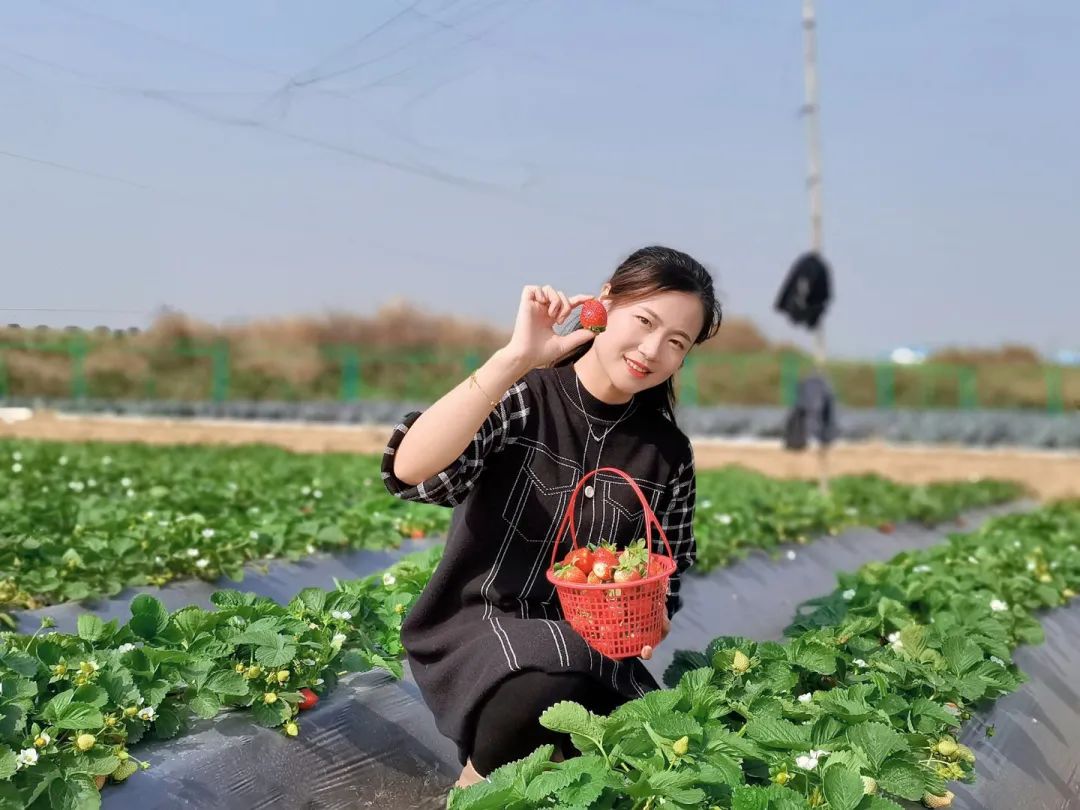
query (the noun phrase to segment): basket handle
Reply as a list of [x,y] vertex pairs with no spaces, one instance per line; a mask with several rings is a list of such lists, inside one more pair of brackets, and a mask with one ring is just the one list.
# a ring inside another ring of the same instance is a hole
[[573,545],[571,550],[578,548],[576,528],[573,519],[578,494],[582,491],[586,483],[600,472],[614,473],[625,478],[641,502],[645,513],[645,525],[647,548],[652,554],[652,528],[654,524],[664,544],[669,558],[673,559],[673,553],[664,531],[636,481],[623,470],[613,467],[602,467],[589,472],[580,479],[572,494],[564,517],[560,525],[553,544],[551,566],[555,564],[559,545],[566,530],[569,526]]

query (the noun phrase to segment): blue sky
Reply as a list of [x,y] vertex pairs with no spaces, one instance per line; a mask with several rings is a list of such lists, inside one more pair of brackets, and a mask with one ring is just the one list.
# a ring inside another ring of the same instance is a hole
[[[729,313],[751,316],[771,337],[807,342],[770,308],[786,267],[808,243],[799,2],[695,0],[368,0],[356,2],[29,0],[0,6],[0,258],[4,272],[0,322],[141,325],[163,304],[215,321],[336,309],[370,313],[390,298],[405,297],[431,309],[510,325],[521,284],[551,283],[573,293],[594,291],[623,256],[642,244],[664,243],[689,251],[713,269]],[[1073,2],[856,3],[821,0],[818,10],[825,190],[825,242],[839,296],[827,323],[830,350],[837,355],[870,356],[899,344],[986,345],[1017,340],[1047,351],[1079,345],[1080,239],[1077,81],[1080,76],[1080,6]]]

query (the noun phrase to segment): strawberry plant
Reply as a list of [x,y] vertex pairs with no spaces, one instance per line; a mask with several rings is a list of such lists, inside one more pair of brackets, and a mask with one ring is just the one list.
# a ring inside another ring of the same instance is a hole
[[543,726],[569,735],[582,756],[550,763],[551,745],[491,773],[488,781],[451,794],[450,809],[575,807],[644,810],[660,807],[779,810],[897,810],[899,800],[920,800],[928,807],[948,807],[953,799],[948,782],[973,779],[975,754],[957,739],[965,721],[988,702],[1016,689],[1026,679],[1010,656],[1015,646],[1041,642],[1042,632],[1034,612],[1066,604],[1080,587],[1080,501],[992,520],[977,532],[954,536],[940,546],[865,565],[856,573],[839,575],[835,592],[811,602],[786,631],[786,643],[759,642],[737,637],[718,637],[702,652],[679,651],[663,680],[668,687],[621,706],[608,717],[594,715],[577,703],[556,703],[541,716]]
[[254,721],[293,738],[301,733],[298,711],[309,708],[346,673],[380,668],[402,677],[400,624],[431,574],[442,553],[440,547],[402,560],[382,574],[337,584],[333,592],[307,587],[286,606],[253,594],[224,589],[212,595],[215,611],[191,606],[170,613],[152,596],[140,595],[131,602],[131,619],[124,625],[85,614],[79,617],[77,635],[53,632],[47,620],[33,636],[0,633],[0,806],[7,808],[88,808],[100,806],[95,779],[125,780],[145,766],[128,749],[147,735],[167,739],[181,734],[194,718],[211,718],[223,711],[248,711]]
[[177,578],[199,577],[213,582],[224,574],[239,581],[244,563],[259,559],[298,558],[314,552],[399,545],[403,537],[444,533],[450,511],[395,499],[384,490],[377,457],[348,455],[300,455],[269,447],[151,447],[139,445],[69,444],[0,440],[0,608],[35,608],[52,603],[100,595],[113,596],[129,585],[161,585]]
[[[270,447],[157,447],[95,443],[77,444],[0,440],[0,609],[36,608],[57,602],[117,594],[128,585],[160,585],[179,578],[199,577],[213,582],[223,575],[239,581],[245,563],[258,559],[297,558],[319,551],[399,545],[401,538],[445,533],[450,510],[396,499],[387,493],[381,481],[378,456],[336,454],[302,455]],[[877,525],[911,519],[938,521],[966,509],[1018,497],[1017,486],[995,481],[906,487],[871,476],[835,478],[831,497],[822,497],[811,482],[777,481],[738,468],[699,472],[695,530],[698,546],[698,570],[708,571],[756,548],[773,549],[777,544],[856,525]],[[619,560],[602,556],[615,569]]]

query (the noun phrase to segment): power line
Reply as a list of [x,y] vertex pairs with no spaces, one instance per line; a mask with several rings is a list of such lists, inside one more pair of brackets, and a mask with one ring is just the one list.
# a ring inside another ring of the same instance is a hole
[[29,156],[0,149],[0,155],[12,159],[45,166],[74,174],[117,183],[144,190],[153,191],[159,191],[156,188],[120,177],[101,173],[54,161]]

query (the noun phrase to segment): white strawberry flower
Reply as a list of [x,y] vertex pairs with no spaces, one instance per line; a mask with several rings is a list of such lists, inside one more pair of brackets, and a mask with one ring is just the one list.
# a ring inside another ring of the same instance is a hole
[[50,735],[46,732],[42,731],[38,736],[37,740],[35,742],[40,739],[41,747],[48,746],[52,739]]
[[1000,658],[992,655],[989,658],[990,661],[1000,666],[1005,667],[1006,663]]
[[1022,547],[1022,543],[1018,540],[1015,540],[1013,544],[1015,548],[1019,549],[1020,548]]
[[323,685],[324,683],[324,679],[320,678],[315,680],[315,685]]
[[125,643],[118,647],[117,650],[121,654],[129,652],[136,648],[133,643]]
[[306,549],[307,553],[310,554],[314,554],[317,550],[315,546],[311,544],[307,544]]
[[723,525],[730,525],[732,522],[732,515],[724,513],[717,515],[716,519]]
[[193,558],[200,556],[201,553],[199,549],[195,548],[189,548],[186,552],[187,556]]
[[813,698],[811,693],[805,693],[798,696],[798,700],[800,703],[807,704],[811,702]]
[[860,658],[854,659],[853,664],[857,667],[861,668],[865,668],[868,666],[866,661]]
[[202,530],[201,534],[203,538],[209,539],[215,537],[215,530],[211,528],[207,528]]
[[96,480],[92,478],[91,478],[87,480],[86,485],[91,488],[95,487],[97,484]]
[[314,630],[319,628],[318,624],[314,622],[310,622],[312,623],[309,623],[309,628]]
[[969,555],[968,560],[969,563],[974,565],[979,563],[978,562],[977,558],[973,555]]
[[301,493],[306,496],[311,494],[311,488],[307,486],[305,486],[301,488]]
[[14,463],[11,468],[13,473],[20,473],[24,467],[19,463]]
[[312,494],[315,499],[321,499],[323,492],[322,494],[321,490],[315,489]]
[[252,530],[249,534],[250,539],[255,540],[259,539],[259,533],[256,531]]
[[349,621],[347,620],[351,620],[352,616],[351,612],[347,611],[341,611],[335,610],[331,612],[331,616],[335,619]]
[[159,556],[155,556],[155,564],[159,565],[163,565],[165,561],[163,557]]
[[913,569],[913,573],[928,573],[933,569],[928,565],[923,564],[915,566]]
[[340,648],[346,640],[348,638],[342,633],[337,633],[332,637],[331,645],[336,648]]
[[796,758],[796,765],[803,770],[811,771],[817,768],[819,757],[814,755],[817,752],[811,752],[806,755],[801,755]]
[[891,633],[888,637],[888,640],[894,651],[900,652],[904,647],[903,643],[901,639],[901,635],[899,631]]
[[157,716],[154,707],[147,707],[140,710],[137,714],[138,718],[148,722],[153,721]]
[[33,748],[27,748],[20,751],[16,758],[16,769],[33,766],[38,762],[39,756],[38,752]]
[[209,566],[210,561],[206,558],[201,558],[196,561],[195,565],[200,569],[204,569]]
[[128,488],[132,486],[132,480],[127,477],[123,477],[120,482],[122,488]]
[[145,703],[145,699],[141,695],[137,698],[136,703],[136,705],[141,706]]
[[853,599],[856,593],[855,589],[848,589],[842,592],[842,597],[845,601],[849,601]]
[[61,456],[58,460],[59,465],[64,466],[66,466],[68,462],[68,458],[65,456]]
[[102,458],[101,462],[103,466],[108,466],[113,462],[110,456],[107,455]]
[[1003,612],[1008,610],[1010,606],[1004,601],[996,598],[991,600],[989,605],[991,610],[994,612]]
[[23,457],[20,451],[14,451],[11,456],[12,460],[17,462],[22,460]]
[[83,482],[79,481],[71,481],[68,485],[71,490],[75,492],[81,492],[85,489]]
[[797,555],[794,550],[788,550],[786,553],[786,558],[790,561],[795,560]]
[[396,577],[391,573],[388,572],[383,575],[382,579],[384,586],[389,587],[393,586],[396,582]]
[[134,490],[130,489],[128,489],[125,495],[129,498],[134,498],[135,494]]
[[1026,566],[1026,570],[1030,572],[1036,570],[1037,566],[1035,560],[1028,560]]
[[84,668],[89,670],[90,672],[94,672],[98,671],[100,667],[97,662],[93,660],[85,661],[80,663],[80,668]]

